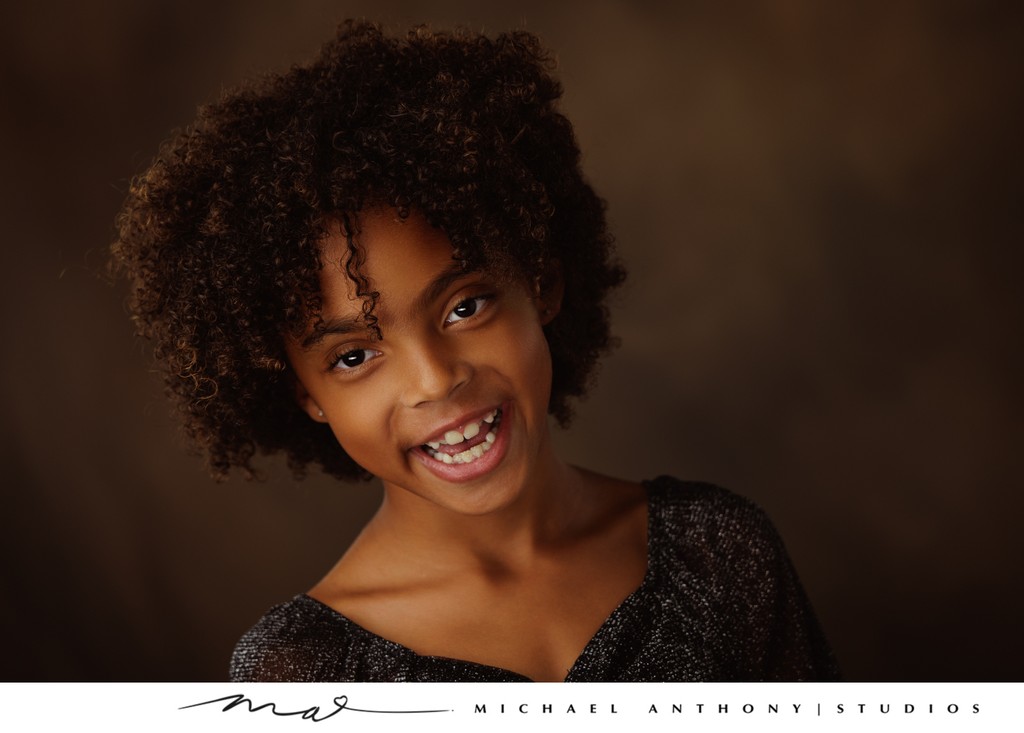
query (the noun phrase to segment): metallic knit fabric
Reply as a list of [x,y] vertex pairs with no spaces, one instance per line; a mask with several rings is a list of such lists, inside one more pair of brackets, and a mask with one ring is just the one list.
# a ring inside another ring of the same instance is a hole
[[[648,570],[640,586],[611,613],[569,670],[565,681],[686,681],[835,680],[839,675],[835,660],[815,618],[779,536],[765,514],[751,502],[715,486],[663,477],[645,483],[648,493]],[[364,629],[336,611],[304,594],[271,609],[237,644],[229,671],[232,681],[530,681],[520,673],[472,662],[420,654]]]

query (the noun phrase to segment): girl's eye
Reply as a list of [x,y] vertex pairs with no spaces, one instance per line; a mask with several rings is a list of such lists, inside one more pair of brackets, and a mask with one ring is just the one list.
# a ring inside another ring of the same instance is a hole
[[458,303],[450,312],[444,322],[449,324],[472,317],[484,308],[489,296],[477,296],[479,297],[469,298]]
[[357,367],[372,359],[380,353],[375,350],[371,349],[355,349],[341,354],[334,363],[335,369],[345,370],[352,369]]

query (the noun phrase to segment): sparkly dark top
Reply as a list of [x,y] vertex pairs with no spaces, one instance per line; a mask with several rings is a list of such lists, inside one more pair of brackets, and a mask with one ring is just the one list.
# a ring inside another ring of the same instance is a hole
[[[566,681],[628,681],[837,680],[838,669],[779,537],[766,515],[751,502],[717,487],[662,476],[648,483],[648,569],[640,586],[615,609],[586,646],[565,677]],[[237,644],[229,671],[232,681],[482,681],[495,682],[530,681],[519,673],[473,662],[418,654],[406,647],[373,634],[331,608],[305,595],[272,608]]]

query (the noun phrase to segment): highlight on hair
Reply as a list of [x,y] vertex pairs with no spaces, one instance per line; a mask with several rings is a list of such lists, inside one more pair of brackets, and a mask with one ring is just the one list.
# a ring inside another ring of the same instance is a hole
[[377,295],[359,272],[359,257],[351,235],[359,213],[373,206],[393,206],[403,215],[416,210],[445,232],[466,268],[486,268],[532,283],[543,283],[554,262],[565,281],[561,313],[545,329],[553,361],[553,384],[549,410],[563,426],[571,420],[570,399],[584,395],[599,356],[611,346],[605,295],[624,279],[624,270],[614,261],[602,202],[582,176],[572,124],[555,108],[563,90],[552,75],[554,63],[535,36],[519,30],[491,39],[468,31],[440,32],[420,26],[401,37],[390,37],[374,24],[348,21],[312,62],[226,92],[217,103],[201,108],[194,123],[165,142],[148,170],[133,181],[118,220],[118,236],[112,248],[114,272],[130,281],[129,307],[138,333],[151,340],[168,390],[181,409],[188,437],[207,455],[212,474],[221,479],[235,466],[251,477],[254,454],[283,451],[297,476],[311,463],[340,478],[368,476],[343,450],[327,426],[310,420],[298,405],[283,338],[301,333],[320,316],[320,244],[332,222],[343,222],[350,233],[348,271],[364,301],[364,314],[371,326]]

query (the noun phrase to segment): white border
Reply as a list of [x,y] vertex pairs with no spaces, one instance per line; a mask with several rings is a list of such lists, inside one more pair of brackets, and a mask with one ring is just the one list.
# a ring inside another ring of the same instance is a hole
[[103,731],[379,731],[516,731],[617,730],[670,731],[939,731],[1024,731],[1024,683],[788,683],[766,684],[728,683],[564,684],[421,683],[417,684],[366,683],[324,684],[144,683],[90,684],[52,683],[1,683],[0,688],[0,728],[12,731],[45,731],[93,729]]

